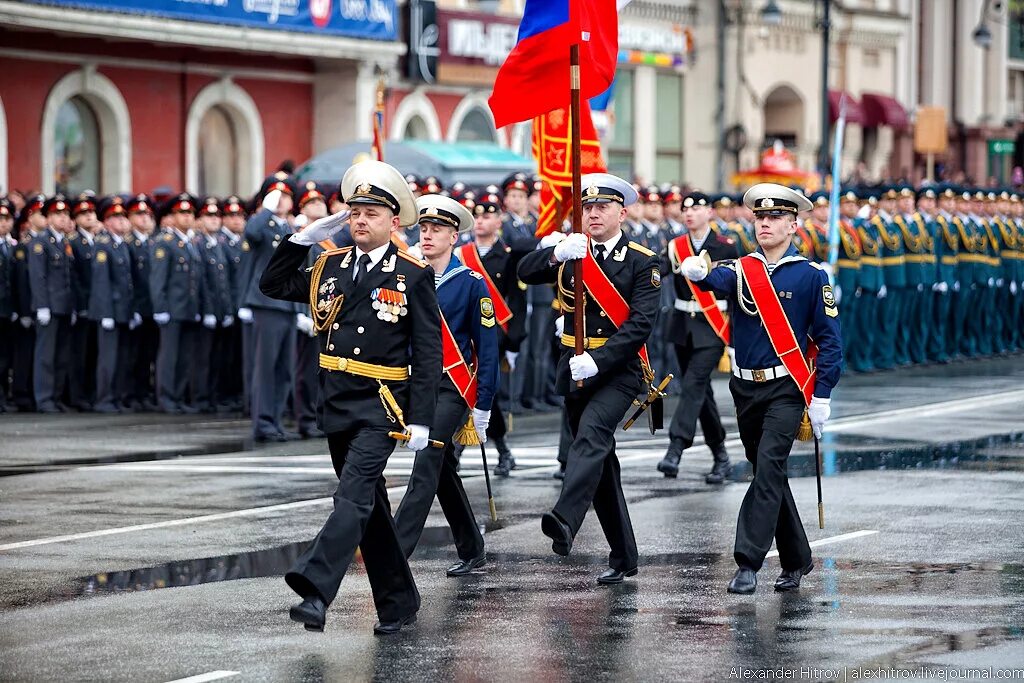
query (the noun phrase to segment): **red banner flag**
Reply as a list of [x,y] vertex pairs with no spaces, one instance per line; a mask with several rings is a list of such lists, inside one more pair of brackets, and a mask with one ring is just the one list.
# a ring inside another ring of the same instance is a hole
[[[570,196],[572,183],[571,152],[571,119],[567,109],[558,109],[533,119],[532,150],[538,165],[538,174],[542,181],[540,213],[535,235],[540,237],[560,229],[571,206]],[[593,124],[587,100],[582,100],[580,128],[581,136],[581,174],[605,172],[606,168],[601,152],[599,139]]]
[[497,128],[536,117],[557,109],[568,108],[570,101],[570,79],[569,46],[580,44],[580,90],[583,100],[603,93],[613,81],[618,51],[618,14],[615,0],[527,0],[518,33],[518,42],[501,67],[495,81],[489,103]]

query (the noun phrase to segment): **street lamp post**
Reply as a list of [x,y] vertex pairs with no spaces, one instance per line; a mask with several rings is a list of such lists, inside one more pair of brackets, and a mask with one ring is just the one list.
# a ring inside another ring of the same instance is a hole
[[821,109],[821,141],[818,154],[818,169],[822,179],[826,177],[829,167],[828,134],[830,126],[829,93],[830,45],[831,21],[831,0],[822,0],[824,5],[820,27],[822,32],[821,87],[820,97]]

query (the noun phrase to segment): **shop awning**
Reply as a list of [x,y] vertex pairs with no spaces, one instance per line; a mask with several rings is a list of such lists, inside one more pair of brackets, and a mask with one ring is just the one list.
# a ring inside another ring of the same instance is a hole
[[864,125],[864,113],[861,104],[850,93],[839,90],[829,90],[828,95],[828,99],[830,111],[830,122],[835,123],[839,117],[841,106],[841,102],[845,96],[846,120],[847,124],[853,124]]
[[[384,141],[384,160],[394,166],[404,175],[435,176],[447,187],[459,180],[471,186],[497,184],[514,172],[534,173],[536,166],[534,161],[493,143],[479,142],[461,142],[453,143],[418,140]],[[370,141],[361,141],[328,150],[315,156],[297,169],[296,175],[299,181],[311,180],[336,184],[357,156],[369,154]]]
[[905,109],[898,101],[888,95],[873,93],[861,93],[861,104],[865,118],[864,127],[889,126],[893,128],[902,129],[909,126],[909,118]]

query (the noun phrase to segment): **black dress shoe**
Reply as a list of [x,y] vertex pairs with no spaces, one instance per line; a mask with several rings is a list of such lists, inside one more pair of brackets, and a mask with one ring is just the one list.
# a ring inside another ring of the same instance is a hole
[[553,473],[553,477],[558,480],[565,480],[565,463],[559,463],[559,469]]
[[457,563],[449,567],[446,572],[447,576],[452,577],[464,576],[469,574],[475,569],[486,565],[486,555],[482,552],[479,556],[466,560],[461,560]]
[[573,538],[569,526],[557,517],[555,513],[551,512],[546,512],[542,517],[542,532],[547,536],[552,539],[552,551],[557,554],[563,556],[569,556],[573,542]]
[[814,569],[814,564],[812,560],[804,568],[793,570],[783,570],[775,583],[774,588],[776,592],[785,592],[794,591],[799,589],[802,577],[810,573]]
[[657,470],[663,473],[666,478],[676,478],[678,474],[679,464],[681,457],[680,453],[669,451],[657,465]]
[[318,597],[308,597],[299,604],[295,605],[290,608],[290,618],[294,621],[304,624],[306,630],[321,632],[323,631],[326,617],[326,604]]
[[316,427],[312,427],[307,429],[301,430],[299,434],[302,439],[308,439],[323,438],[327,435],[323,431]]
[[722,484],[730,474],[732,469],[729,457],[723,445],[720,445],[717,449],[713,451],[714,461],[713,468],[705,477],[705,483],[712,485]]
[[597,580],[598,584],[607,585],[619,584],[623,582],[624,578],[635,576],[638,572],[637,568],[623,571],[612,568],[600,574]]
[[413,614],[395,621],[387,622],[377,622],[374,626],[374,634],[379,635],[391,635],[399,632],[403,626],[415,624],[417,617],[414,612]]
[[36,412],[43,414],[56,414],[61,412],[55,404],[43,404],[37,407]]
[[746,567],[739,567],[736,572],[733,578],[729,583],[727,589],[728,592],[738,594],[752,594],[755,592],[757,583],[756,573],[753,569]]

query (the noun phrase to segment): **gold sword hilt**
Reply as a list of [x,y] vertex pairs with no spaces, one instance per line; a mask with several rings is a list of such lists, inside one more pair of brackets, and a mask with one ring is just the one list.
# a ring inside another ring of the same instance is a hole
[[[408,433],[391,431],[388,432],[388,436],[401,442],[406,443],[412,438]],[[429,439],[427,444],[431,447],[442,449],[446,446],[442,441]]]

